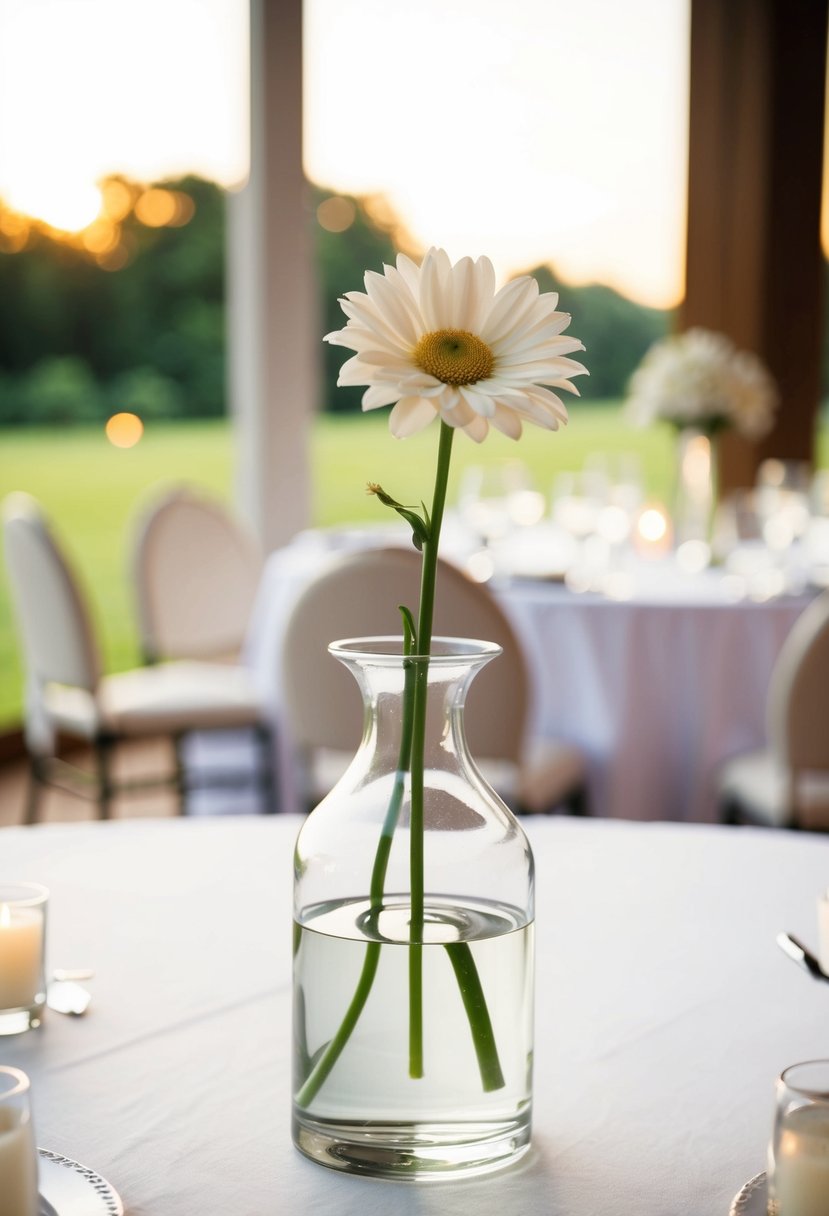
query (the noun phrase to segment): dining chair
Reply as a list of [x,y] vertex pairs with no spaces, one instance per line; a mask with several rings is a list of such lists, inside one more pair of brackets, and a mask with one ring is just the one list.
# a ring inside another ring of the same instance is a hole
[[[413,549],[389,547],[363,550],[338,557],[311,582],[298,597],[286,623],[281,654],[282,689],[288,729],[304,773],[306,802],[310,806],[332,788],[353,756],[362,732],[362,704],[354,678],[326,652],[329,643],[340,638],[401,633],[399,603],[415,610],[419,595],[421,558]],[[499,644],[504,652],[476,676],[464,714],[471,753],[484,775],[510,807],[521,812],[547,812],[562,806],[574,814],[588,814],[585,757],[579,748],[565,741],[529,738],[529,719],[531,690],[529,661],[508,618],[490,591],[444,559],[439,559],[434,618],[434,635],[476,637]]]
[[[38,502],[27,494],[13,493],[3,503],[5,555],[26,669],[25,733],[31,776],[25,821],[36,821],[43,787],[56,785],[78,795],[95,798],[100,818],[108,818],[115,794],[165,785],[178,789],[180,810],[185,810],[185,792],[197,784],[226,785],[250,784],[250,773],[212,774],[202,782],[184,771],[180,747],[186,733],[196,730],[255,728],[270,741],[262,700],[247,672],[241,667],[190,660],[172,661],[112,675],[103,675],[99,649],[85,595]],[[113,770],[114,748],[123,740],[169,735],[175,744],[176,763],[172,773],[138,782],[115,781]],[[92,775],[64,761],[58,754],[61,735],[92,746],[95,764]],[[263,745],[256,779],[269,809],[273,809],[272,749]]]
[[735,756],[722,766],[718,782],[721,821],[734,825],[745,821],[767,826],[829,831],[829,591],[823,592],[803,611],[787,637],[772,672],[766,709],[768,747]]
[[146,662],[175,659],[239,659],[264,563],[256,542],[219,501],[189,487],[177,487],[141,512],[134,527],[132,568],[141,645]]

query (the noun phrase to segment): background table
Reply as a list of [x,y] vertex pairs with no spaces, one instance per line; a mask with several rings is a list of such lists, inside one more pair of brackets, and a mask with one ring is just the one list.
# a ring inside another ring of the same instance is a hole
[[[582,747],[588,759],[591,806],[596,815],[639,820],[662,819],[708,822],[716,820],[716,769],[728,756],[765,745],[765,704],[772,668],[784,640],[809,598],[801,595],[758,602],[732,597],[729,580],[716,570],[691,577],[651,569],[624,601],[572,592],[559,583],[516,579],[494,582],[491,588],[513,623],[528,653],[534,685],[533,732],[543,737],[568,739]],[[264,572],[248,638],[247,659],[282,731],[281,794],[285,808],[297,811],[288,722],[280,718],[280,651],[287,614],[304,585],[340,553],[356,546],[377,543],[376,532],[309,533],[271,556]],[[398,530],[380,533],[380,538],[399,538]]]
[[292,1147],[289,1134],[291,858],[297,818],[276,817],[11,827],[0,832],[0,878],[42,880],[51,888],[49,952],[52,966],[94,966],[94,1006],[80,1021],[49,1013],[42,1030],[0,1041],[0,1062],[21,1067],[32,1076],[38,1142],[102,1172],[121,1193],[130,1216],[303,1216],[320,1211],[352,1216],[497,1216],[726,1216],[731,1196],[763,1165],[772,1116],[774,1076],[788,1063],[828,1054],[829,985],[817,984],[786,960],[773,941],[781,927],[816,943],[816,895],[829,882],[829,842],[814,836],[700,826],[533,819],[527,821],[538,869],[538,964],[534,1139],[530,1154],[514,1168],[479,1180],[416,1187],[345,1177],[304,1160]]

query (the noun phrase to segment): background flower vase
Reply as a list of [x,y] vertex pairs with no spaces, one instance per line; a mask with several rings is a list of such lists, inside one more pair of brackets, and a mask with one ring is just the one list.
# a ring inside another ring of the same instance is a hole
[[[299,835],[295,854],[294,1023],[294,1140],[302,1152],[327,1166],[358,1173],[415,1180],[489,1171],[517,1158],[530,1140],[533,1015],[533,867],[530,847],[520,825],[479,773],[467,749],[463,723],[464,701],[474,674],[500,653],[497,645],[456,639],[434,638],[430,657],[405,656],[402,639],[372,638],[332,644],[331,653],[354,673],[364,697],[364,732],[360,748],[344,777],[308,818]],[[422,781],[406,758],[419,752],[422,732]],[[412,880],[419,853],[422,877]]]
[[673,512],[675,543],[681,544],[691,541],[700,541],[710,546],[714,514],[717,502],[717,436],[702,429],[693,427],[677,428],[675,484]]

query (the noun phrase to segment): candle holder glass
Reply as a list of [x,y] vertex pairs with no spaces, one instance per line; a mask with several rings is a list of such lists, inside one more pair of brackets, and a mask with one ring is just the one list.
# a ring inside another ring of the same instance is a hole
[[37,1153],[30,1106],[29,1080],[25,1073],[15,1068],[0,1066],[0,1210],[13,1216],[38,1216],[38,1174]]
[[40,1026],[46,999],[45,956],[48,889],[36,883],[0,883],[0,1035],[16,1034]]
[[776,1083],[776,1112],[773,1136],[769,1146],[768,1181],[770,1216],[824,1216],[829,1210],[829,1059],[820,1059],[792,1065],[783,1072]]

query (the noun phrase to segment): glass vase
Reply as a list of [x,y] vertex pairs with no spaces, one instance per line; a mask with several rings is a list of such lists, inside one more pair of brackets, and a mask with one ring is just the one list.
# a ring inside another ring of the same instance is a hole
[[379,1177],[420,1180],[486,1172],[518,1158],[530,1141],[533,1034],[533,861],[529,844],[519,823],[478,771],[467,749],[463,720],[465,698],[474,675],[501,652],[496,644],[456,639],[436,638],[429,658],[402,655],[402,639],[370,638],[335,643],[328,649],[356,677],[365,703],[362,744],[344,776],[306,820],[297,839],[295,856],[293,1137],[302,1153],[332,1168]]
[[677,433],[676,479],[673,516],[675,540],[678,546],[690,542],[697,542],[708,547],[709,556],[714,513],[717,497],[717,453],[716,440],[712,434],[694,427],[681,427]]

